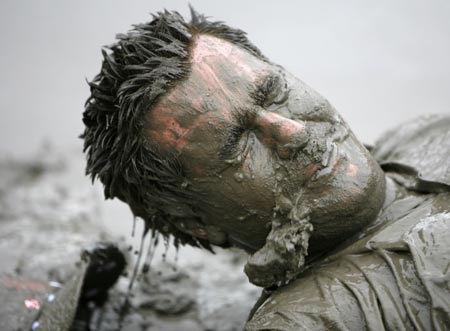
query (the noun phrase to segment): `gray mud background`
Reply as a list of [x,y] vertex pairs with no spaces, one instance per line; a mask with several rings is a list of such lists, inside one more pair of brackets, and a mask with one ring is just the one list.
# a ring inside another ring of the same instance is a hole
[[[113,214],[108,205],[103,203],[99,187],[93,188],[88,180],[80,176],[83,170],[83,156],[76,150],[56,151],[48,146],[41,149],[39,153],[26,159],[0,159],[1,180],[0,185],[0,246],[2,258],[0,277],[3,282],[19,279],[59,282],[66,281],[76,266],[82,248],[91,246],[98,240],[114,240],[128,253],[129,263],[127,274],[131,275],[135,264],[141,230],[140,223],[136,229],[135,239],[128,235],[132,232],[132,219],[130,215]],[[215,330],[220,331],[241,330],[254,303],[259,295],[260,290],[249,284],[242,270],[246,258],[238,252],[218,250],[216,255],[201,250],[188,247],[183,248],[177,253],[174,247],[160,240],[153,257],[149,272],[138,277],[130,298],[131,305],[121,323],[116,312],[121,309],[131,277],[121,277],[102,316],[95,316],[95,330],[117,330],[120,323],[123,330]],[[30,310],[22,306],[25,299],[32,298],[18,292],[9,303],[12,313],[17,315],[17,320],[30,315]],[[144,246],[144,254],[149,243],[147,239]]]

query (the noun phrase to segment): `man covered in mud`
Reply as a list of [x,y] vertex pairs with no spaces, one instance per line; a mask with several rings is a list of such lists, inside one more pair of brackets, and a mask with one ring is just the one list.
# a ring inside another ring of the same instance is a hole
[[450,117],[432,117],[415,120],[388,134],[369,152],[356,138],[346,123],[327,100],[284,69],[264,57],[242,32],[219,22],[211,22],[194,12],[189,24],[176,11],[156,14],[151,22],[138,25],[103,52],[104,59],[100,74],[90,83],[91,91],[84,114],[87,173],[104,183],[106,198],[117,197],[128,204],[135,215],[144,219],[148,227],[175,238],[177,243],[195,245],[211,249],[211,245],[242,248],[250,254],[245,270],[251,282],[266,289],[246,326],[247,330],[440,330],[450,329]]

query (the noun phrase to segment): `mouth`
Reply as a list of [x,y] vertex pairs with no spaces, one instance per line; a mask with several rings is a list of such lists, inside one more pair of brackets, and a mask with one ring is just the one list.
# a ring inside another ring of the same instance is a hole
[[327,142],[327,149],[322,158],[321,166],[321,170],[317,171],[311,179],[313,181],[314,181],[324,176],[326,176],[334,172],[334,171],[339,160],[339,149],[338,145],[334,142]]
[[350,134],[345,130],[336,130],[330,138],[326,142],[326,147],[325,151],[322,156],[320,164],[320,170],[315,172],[314,176],[310,179],[313,181],[325,176],[329,175],[335,172],[336,169],[341,158],[341,152],[340,145],[346,141]]

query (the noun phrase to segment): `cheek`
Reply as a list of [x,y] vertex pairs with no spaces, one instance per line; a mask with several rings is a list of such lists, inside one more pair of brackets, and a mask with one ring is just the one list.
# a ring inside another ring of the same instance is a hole
[[249,153],[243,162],[241,167],[236,171],[234,176],[241,179],[240,186],[244,186],[250,196],[254,197],[255,201],[262,204],[266,210],[271,209],[274,202],[273,189],[276,183],[276,160],[271,150],[270,150],[258,140],[256,140]]
[[229,167],[223,172],[213,177],[205,177],[209,183],[204,183],[205,179],[200,177],[195,181],[201,185],[197,187],[206,194],[208,198],[214,205],[218,206],[219,213],[225,212],[236,217],[248,216],[253,213],[267,216],[271,215],[275,203],[273,189],[275,182],[275,173],[273,165],[273,157],[260,143],[256,143],[252,151],[239,167]]

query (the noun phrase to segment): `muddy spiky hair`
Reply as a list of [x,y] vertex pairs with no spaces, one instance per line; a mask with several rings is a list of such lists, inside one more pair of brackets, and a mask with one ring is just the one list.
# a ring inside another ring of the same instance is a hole
[[165,205],[187,204],[195,215],[194,198],[192,192],[188,192],[183,184],[183,170],[175,157],[164,158],[159,155],[157,147],[149,138],[144,136],[145,116],[162,96],[178,81],[186,77],[190,71],[189,48],[194,34],[211,34],[239,45],[258,57],[263,58],[259,50],[250,43],[243,31],[231,28],[220,22],[211,22],[191,9],[192,21],[188,24],[179,13],[166,11],[155,14],[150,22],[136,25],[126,34],[117,35],[116,43],[102,49],[103,61],[100,73],[89,83],[91,94],[86,102],[83,117],[85,129],[81,136],[84,140],[84,150],[87,155],[86,173],[91,176],[93,182],[97,178],[103,183],[105,199],[116,197],[129,204],[134,214],[143,218],[148,226],[166,234],[173,234],[180,242],[204,246],[208,243],[186,235],[178,231],[170,224],[177,220],[173,215],[168,215],[159,207]]

